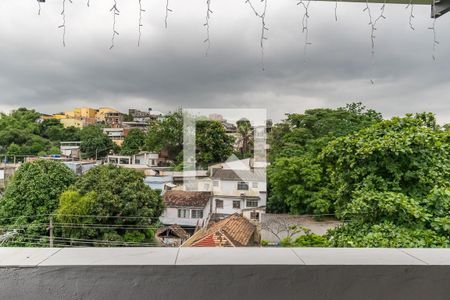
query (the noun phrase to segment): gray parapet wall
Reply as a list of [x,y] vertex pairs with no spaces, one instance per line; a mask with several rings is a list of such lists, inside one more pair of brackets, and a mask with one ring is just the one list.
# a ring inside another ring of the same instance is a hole
[[223,248],[102,248],[72,249],[0,248],[0,299],[35,299],[39,300],[68,299],[265,299],[450,299],[450,249],[351,249]]

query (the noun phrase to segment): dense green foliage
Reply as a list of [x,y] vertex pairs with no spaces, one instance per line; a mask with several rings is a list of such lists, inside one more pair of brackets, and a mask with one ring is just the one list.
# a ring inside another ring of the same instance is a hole
[[80,135],[81,144],[80,149],[82,153],[82,158],[95,158],[99,159],[105,157],[112,151],[117,150],[117,147],[107,135],[103,133],[102,127],[95,125],[91,125],[85,127],[81,130]]
[[233,153],[234,148],[233,147],[234,140],[231,136],[227,135],[223,126],[219,121],[202,120],[196,122],[196,155],[197,165],[206,168],[211,164],[226,161]]
[[[170,113],[163,119],[153,122],[149,128],[145,146],[146,150],[166,153],[169,159],[176,165],[181,165],[183,160],[183,143],[184,139],[183,132],[183,112],[180,110]],[[227,135],[223,126],[219,121],[201,120],[196,121],[196,156],[198,166],[205,167],[212,163],[217,163],[225,161],[233,152],[233,138]]]
[[0,114],[0,153],[11,156],[18,155],[38,155],[59,154],[58,146],[60,141],[69,141],[78,140],[79,129],[73,128],[69,128],[65,129],[59,121],[55,120],[45,120],[40,123],[41,114],[33,110],[23,108],[14,111],[10,114]]
[[3,229],[21,229],[22,234],[19,238],[19,241],[24,241],[27,235],[31,234],[37,236],[48,235],[47,229],[49,220],[49,215],[53,213],[59,204],[59,197],[76,179],[74,173],[62,163],[48,160],[40,160],[23,164],[18,170],[6,188],[4,196],[0,201],[0,224],[4,226]]
[[321,156],[329,171],[330,179],[335,191],[334,205],[338,216],[349,221],[349,223],[331,232],[332,244],[336,246],[363,246],[380,247],[384,246],[419,247],[450,246],[449,214],[450,210],[450,135],[438,127],[432,114],[419,114],[385,121],[351,135],[333,141],[324,150]]
[[237,128],[237,142],[239,151],[237,156],[242,159],[249,158],[253,156],[252,151],[254,147],[254,133],[253,128],[249,120],[246,119],[242,119],[236,122]]
[[168,114],[160,120],[154,121],[150,124],[145,144],[146,150],[150,151],[159,152],[164,151],[167,155],[169,160],[174,161],[176,164],[181,163],[182,159],[183,141],[183,114],[181,108],[176,111]]
[[328,174],[319,156],[323,148],[331,141],[338,137],[346,135],[381,121],[381,115],[373,110],[366,110],[361,103],[347,105],[345,108],[331,109],[316,109],[308,110],[303,114],[289,114],[287,119],[281,123],[274,126],[269,138],[271,145],[271,150],[269,154],[271,165],[268,170],[268,176],[270,193],[268,207],[271,212],[287,212],[299,214],[303,213],[316,214],[325,214],[331,212],[333,203],[331,198],[334,192],[330,190]]
[[144,148],[145,144],[145,134],[142,130],[138,129],[133,129],[129,130],[128,135],[125,137],[124,142],[120,150],[120,154],[123,155],[129,155],[129,156],[138,154]]
[[132,242],[142,242],[152,239],[157,219],[163,211],[163,203],[160,195],[144,184],[142,174],[134,170],[108,165],[93,168],[78,179],[72,187],[61,196],[60,205],[56,213],[56,219],[62,223],[89,224],[97,224],[96,228],[89,226],[82,228],[62,228],[62,237],[73,239],[87,239]]

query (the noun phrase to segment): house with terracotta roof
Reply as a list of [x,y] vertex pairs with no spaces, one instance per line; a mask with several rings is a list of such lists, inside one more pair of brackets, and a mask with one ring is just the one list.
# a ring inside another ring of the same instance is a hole
[[211,205],[212,193],[210,192],[186,191],[178,190],[164,191],[163,198],[165,205],[165,209],[163,213],[160,217],[160,222],[166,225],[170,225],[175,224],[186,227],[201,227],[205,225],[208,217],[211,212]]
[[224,219],[217,222],[210,222],[207,227],[205,227],[196,232],[193,236],[182,245],[184,247],[242,247],[257,246],[259,242],[258,234],[256,225],[246,218],[238,214],[234,214]]

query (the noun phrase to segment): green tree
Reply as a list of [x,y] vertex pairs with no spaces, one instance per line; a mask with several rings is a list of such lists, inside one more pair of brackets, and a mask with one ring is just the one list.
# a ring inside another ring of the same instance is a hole
[[[146,150],[158,152],[162,151],[167,154],[170,160],[180,167],[183,160],[183,143],[184,139],[183,116],[183,111],[180,109],[167,115],[161,120],[155,121],[150,125],[145,146]],[[197,166],[205,167],[212,163],[223,162],[233,153],[233,138],[227,135],[223,126],[220,122],[207,120],[196,121],[196,132]]]
[[139,129],[131,129],[128,133],[127,137],[125,139],[121,149],[120,152],[123,155],[133,155],[137,154],[143,149],[145,145],[145,141],[146,137],[143,131]]
[[252,152],[254,144],[254,133],[253,128],[249,120],[245,119],[241,119],[243,120],[239,120],[236,124],[237,126],[237,130],[238,138],[237,142],[239,146],[239,157],[242,159],[252,157]]
[[[144,175],[134,170],[107,165],[94,168],[79,178],[73,186],[61,196],[60,204],[57,212],[56,219],[63,223],[90,224],[99,224],[95,226],[89,226],[73,228],[64,228],[61,233],[64,238],[81,239],[107,240],[115,242],[141,242],[152,240],[157,221],[163,209],[163,204],[161,195],[144,184],[143,179]],[[104,242],[98,245],[104,245]]]
[[109,137],[103,133],[102,127],[91,125],[83,128],[80,133],[81,144],[80,149],[82,153],[82,158],[102,158],[108,155],[112,150],[117,148]]
[[306,110],[304,114],[288,114],[287,119],[273,127],[269,139],[271,146],[271,150],[268,157],[273,161],[278,157],[290,157],[307,153],[315,155],[319,154],[324,146],[337,137],[344,136],[370,126],[381,121],[382,117],[380,113],[370,109],[366,109],[361,103],[352,103],[345,107],[334,109],[325,109],[321,108],[317,109]]
[[36,237],[48,235],[47,229],[49,220],[49,215],[53,214],[59,203],[59,197],[68,187],[75,182],[76,176],[70,169],[63,164],[59,162],[47,160],[39,160],[37,161],[23,164],[17,171],[9,183],[6,189],[3,197],[0,201],[0,224],[5,228],[10,230],[15,229],[20,229],[20,234],[17,240],[23,242],[32,241],[34,240],[27,240],[27,235],[32,235]]
[[322,166],[315,160],[305,155],[286,158],[278,158],[275,162],[268,170],[268,175],[271,185],[269,202],[271,211],[288,211],[295,214],[311,213],[316,215],[330,213],[332,206],[332,199],[333,195],[327,187],[327,177]]
[[339,137],[347,135],[377,123],[381,121],[381,115],[373,110],[367,109],[360,103],[355,103],[339,109],[316,109],[308,110],[303,114],[289,114],[287,119],[281,123],[274,126],[269,136],[271,147],[269,154],[271,164],[268,170],[269,196],[268,207],[269,211],[278,212],[324,214],[333,212],[333,193],[329,186],[330,181],[328,172],[319,156],[323,148],[331,141]]
[[234,147],[233,148],[234,138],[226,134],[224,127],[219,121],[201,120],[196,123],[196,152],[197,165],[205,168],[212,164],[226,161],[233,153]]
[[162,151],[167,153],[169,159],[175,162],[176,164],[181,163],[182,159],[183,141],[183,113],[181,109],[179,109],[174,112],[169,113],[164,118],[152,122],[149,127],[147,138],[146,137],[145,149],[149,151],[160,152]]
[[329,144],[324,150],[321,157],[329,172],[331,182],[335,191],[335,205],[337,216],[351,221],[330,233],[334,246],[354,246],[381,247],[385,246],[406,247],[432,247],[449,245],[448,216],[450,209],[450,154],[449,133],[440,129],[433,115],[423,113],[385,121],[351,135],[337,139]]

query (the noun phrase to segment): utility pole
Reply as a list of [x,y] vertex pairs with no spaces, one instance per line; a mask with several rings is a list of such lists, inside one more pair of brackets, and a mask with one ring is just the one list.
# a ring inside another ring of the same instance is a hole
[[49,219],[49,238],[50,248],[53,248],[54,244],[53,227],[53,216],[50,216]]

